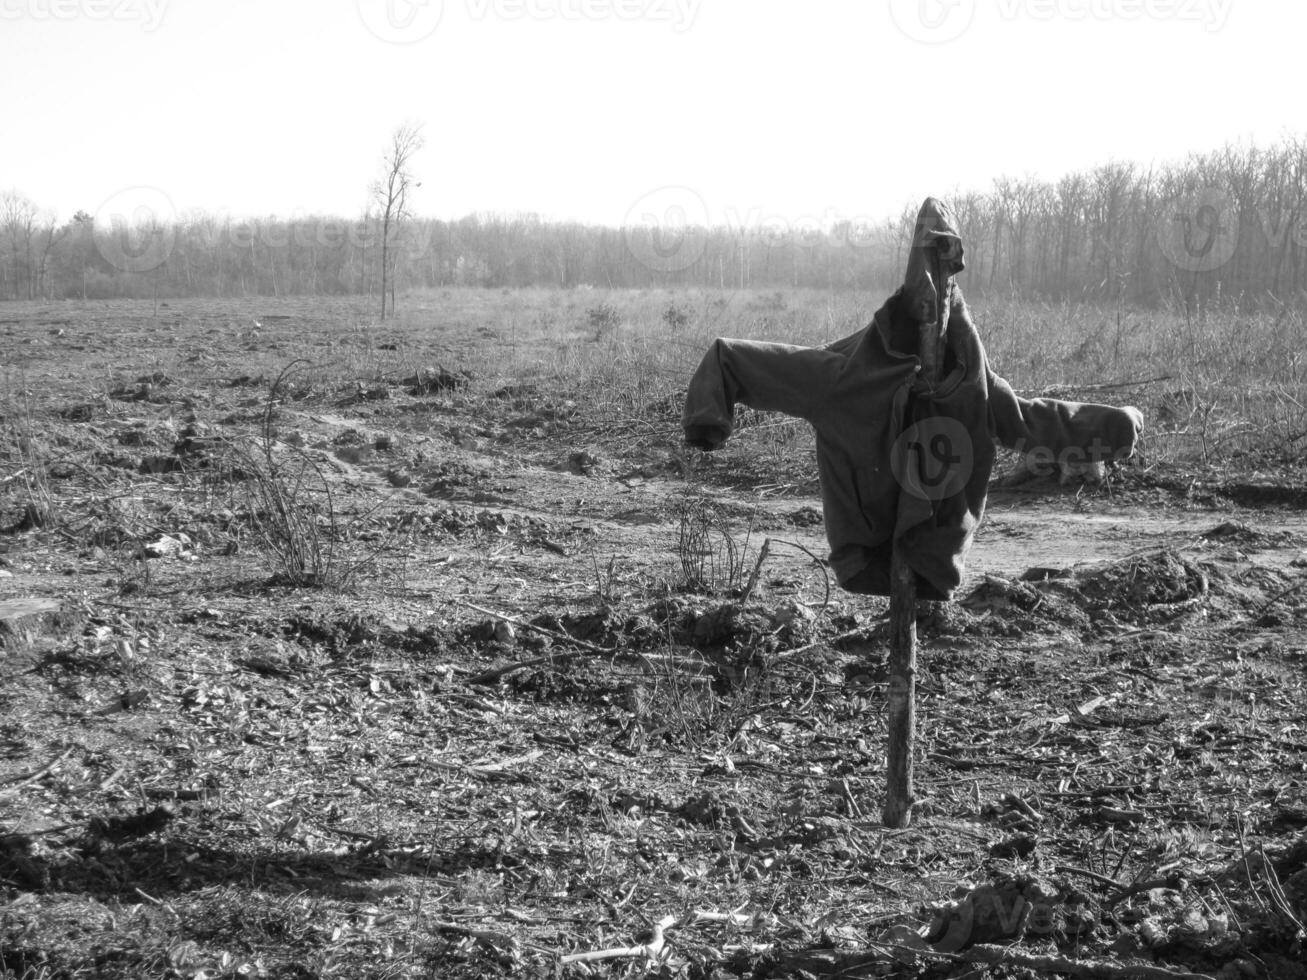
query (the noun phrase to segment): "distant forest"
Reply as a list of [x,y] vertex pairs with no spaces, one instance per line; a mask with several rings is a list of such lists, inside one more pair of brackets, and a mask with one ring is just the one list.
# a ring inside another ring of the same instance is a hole
[[[1049,183],[1029,178],[999,178],[988,190],[943,192],[958,217],[968,252],[963,287],[971,298],[998,295],[1046,300],[1190,307],[1219,301],[1256,308],[1307,302],[1307,138],[1293,136],[1270,148],[1229,147],[1161,167],[1112,162]],[[899,216],[876,224],[791,228],[771,218],[746,226],[688,227],[669,211],[666,227],[655,221],[622,229],[542,220],[532,215],[476,215],[450,222],[414,217],[392,230],[399,290],[447,287],[744,288],[884,291],[899,279],[919,201],[911,201]],[[21,300],[81,298],[347,294],[374,294],[380,281],[380,217],[228,220],[197,213],[154,225],[110,223],[82,211],[62,221],[16,190],[0,194],[0,299]]]

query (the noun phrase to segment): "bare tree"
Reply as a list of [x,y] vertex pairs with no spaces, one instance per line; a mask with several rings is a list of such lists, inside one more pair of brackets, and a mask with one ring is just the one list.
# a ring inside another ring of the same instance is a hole
[[35,271],[33,259],[34,240],[37,228],[39,209],[35,202],[14,190],[0,194],[0,226],[7,241],[14,299],[25,298],[29,300],[35,298]]
[[391,144],[383,161],[383,177],[373,186],[373,195],[381,211],[382,225],[381,248],[381,319],[385,318],[387,310],[387,290],[390,289],[390,312],[393,317],[395,310],[394,283],[394,250],[391,246],[391,230],[399,228],[402,222],[410,216],[408,204],[410,191],[420,186],[410,170],[412,158],[425,144],[420,125],[406,124],[397,129],[392,136]]
[[50,264],[51,253],[71,231],[71,223],[58,227],[53,213],[46,212],[40,236],[41,245],[34,274],[36,295],[46,300],[53,299],[52,291],[48,286],[48,275]]

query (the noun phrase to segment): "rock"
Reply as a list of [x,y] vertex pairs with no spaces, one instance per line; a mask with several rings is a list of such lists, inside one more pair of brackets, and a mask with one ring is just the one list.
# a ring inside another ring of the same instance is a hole
[[370,459],[373,455],[373,450],[368,446],[340,446],[335,449],[335,457],[349,464],[360,464]]
[[172,455],[154,455],[143,458],[138,467],[138,471],[143,474],[163,474],[185,470],[183,461]]
[[567,468],[570,472],[580,475],[590,475],[599,464],[600,460],[597,456],[586,450],[579,450],[569,454],[567,461]]
[[450,372],[441,366],[425,368],[416,374],[403,379],[399,382],[408,388],[411,395],[421,396],[466,388],[472,377],[467,371]]
[[93,403],[82,403],[72,405],[60,410],[58,414],[67,421],[74,422],[87,422],[91,420],[102,411],[101,406]]
[[184,556],[190,554],[194,543],[189,536],[183,533],[175,535],[161,535],[159,539],[144,546],[143,550],[147,558],[161,558],[169,556]]
[[794,623],[808,624],[814,621],[815,616],[809,608],[793,600],[787,599],[779,603],[768,615],[773,625],[777,628]]

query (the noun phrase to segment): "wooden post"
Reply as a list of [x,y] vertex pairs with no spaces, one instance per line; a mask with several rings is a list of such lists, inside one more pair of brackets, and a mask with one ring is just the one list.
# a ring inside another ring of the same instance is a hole
[[886,797],[882,812],[882,822],[886,827],[903,828],[909,824],[914,800],[912,751],[915,734],[915,675],[916,667],[915,576],[899,549],[895,547],[891,565],[890,631],[887,768],[886,777]]
[[[915,682],[917,649],[916,622],[916,578],[896,541],[892,554],[891,567],[889,683],[886,797],[882,812],[882,822],[886,827],[901,828],[908,826],[914,801],[912,752],[915,735]],[[932,272],[938,291],[935,322],[922,322],[919,337],[919,352],[922,380],[931,387],[938,383],[942,342],[945,335],[951,303],[951,279],[940,275],[940,262],[934,262]]]

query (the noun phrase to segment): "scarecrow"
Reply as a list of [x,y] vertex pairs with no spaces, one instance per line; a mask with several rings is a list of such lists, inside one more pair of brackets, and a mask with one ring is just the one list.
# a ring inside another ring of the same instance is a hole
[[1068,469],[1100,466],[1132,456],[1143,423],[1139,410],[1050,399],[1022,399],[991,370],[971,316],[953,277],[964,269],[963,244],[950,209],[929,197],[919,211],[903,285],[887,300],[862,331],[820,348],[719,338],[706,353],[689,385],[683,420],[686,444],[706,450],[718,449],[731,434],[736,403],[804,418],[813,426],[831,565],[841,586],[854,594],[891,595],[891,559],[897,551],[913,574],[919,598],[948,600],[961,582],[965,559],[983,514],[997,443],[1025,454],[1027,460]]

